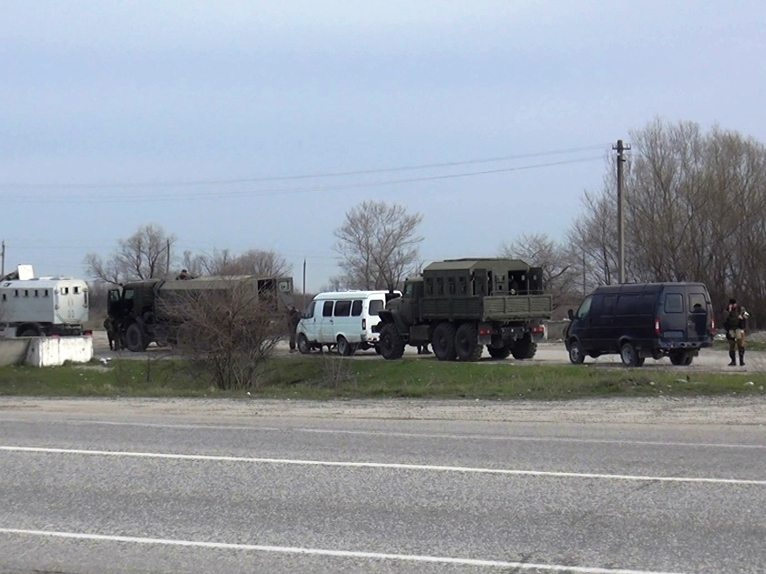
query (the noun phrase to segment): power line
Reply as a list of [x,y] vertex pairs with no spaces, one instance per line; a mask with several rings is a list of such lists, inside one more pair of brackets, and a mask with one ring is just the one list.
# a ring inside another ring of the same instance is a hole
[[216,185],[225,185],[274,181],[283,181],[340,177],[430,169],[487,163],[564,154],[607,148],[610,144],[599,144],[587,146],[531,153],[449,162],[361,170],[341,172],[327,172],[310,174],[210,180],[185,180],[150,182],[137,182],[87,183],[80,184],[64,183],[0,183],[0,189],[16,188],[23,189],[93,189],[174,187]]
[[[58,197],[47,197],[47,201],[74,203],[121,203],[190,200],[219,199],[241,197],[257,197],[277,195],[288,195],[306,193],[315,193],[361,189],[420,182],[445,180],[551,167],[586,162],[603,159],[602,155],[576,159],[487,170],[461,173],[390,180],[378,182],[356,183],[326,187],[321,187],[265,190],[258,191],[220,192],[215,191],[196,194],[157,195],[137,195],[102,198],[95,200],[91,197],[74,196]],[[40,201],[40,198],[26,197],[4,197],[2,201],[19,203]]]

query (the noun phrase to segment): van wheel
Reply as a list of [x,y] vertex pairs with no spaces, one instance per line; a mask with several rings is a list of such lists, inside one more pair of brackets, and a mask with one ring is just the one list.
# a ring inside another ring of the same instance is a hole
[[491,346],[492,345],[487,345],[487,349],[490,356],[495,359],[506,359],[511,354],[511,350],[508,346],[504,346],[499,348]]
[[469,323],[464,323],[457,329],[455,337],[455,350],[458,360],[472,362],[478,361],[481,356],[483,350],[482,346],[478,344],[478,330],[475,324]]
[[570,343],[569,348],[569,359],[572,364],[581,364],[584,362],[585,356],[582,346],[579,341],[575,340]]
[[356,349],[356,345],[350,344],[345,337],[341,336],[338,338],[337,345],[338,353],[342,356],[348,357],[353,355]]
[[311,346],[305,334],[302,333],[297,336],[297,345],[298,349],[301,354],[311,354]]
[[450,322],[443,322],[438,324],[434,330],[432,345],[434,353],[439,360],[444,361],[451,361],[455,360],[457,356],[455,346],[455,341],[456,329]]
[[404,350],[404,340],[395,325],[391,323],[387,323],[380,329],[379,342],[377,348],[380,350],[380,354],[387,360],[395,360],[402,357]]
[[132,352],[144,352],[148,346],[148,344],[144,337],[141,327],[136,323],[132,323],[128,328],[125,335],[127,348]]
[[639,358],[636,350],[632,343],[626,342],[621,346],[620,353],[621,359],[624,365],[628,367],[632,367],[641,366],[642,362],[639,365]]
[[691,365],[693,360],[693,356],[691,353],[681,352],[675,352],[677,353],[672,353],[669,357],[672,364],[676,366],[686,366]]

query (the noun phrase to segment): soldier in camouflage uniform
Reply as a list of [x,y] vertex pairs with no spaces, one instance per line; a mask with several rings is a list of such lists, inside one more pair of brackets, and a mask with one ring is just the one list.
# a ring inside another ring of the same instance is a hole
[[736,299],[731,298],[725,312],[725,317],[723,325],[726,330],[726,336],[729,341],[729,351],[730,361],[729,366],[736,366],[736,355],[738,350],[740,366],[744,366],[745,342],[745,332],[747,319],[750,315],[745,308],[737,303]]

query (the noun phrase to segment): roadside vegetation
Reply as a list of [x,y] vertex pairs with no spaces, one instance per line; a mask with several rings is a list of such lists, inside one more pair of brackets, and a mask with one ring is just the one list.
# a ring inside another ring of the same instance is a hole
[[0,367],[0,396],[34,396],[165,397],[289,398],[300,399],[373,398],[495,399],[499,400],[532,399],[545,400],[606,397],[690,396],[709,395],[766,395],[766,373],[737,371],[716,373],[699,372],[676,367],[625,369],[592,364],[579,366],[521,365],[505,362],[455,363],[424,359],[400,361],[356,361],[335,357],[272,358],[264,365],[260,375],[248,389],[220,390],[212,376],[194,368],[193,364],[178,360],[149,361],[115,360],[104,366],[99,363],[52,368]]

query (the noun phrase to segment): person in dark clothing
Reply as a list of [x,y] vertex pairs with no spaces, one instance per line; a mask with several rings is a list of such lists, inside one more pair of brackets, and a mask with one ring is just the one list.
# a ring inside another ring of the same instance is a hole
[[110,351],[115,349],[115,340],[114,323],[111,317],[107,316],[104,321],[103,325],[106,331]]
[[295,352],[296,348],[296,333],[297,327],[302,317],[301,313],[294,305],[290,305],[288,312],[288,324],[290,336],[289,342],[290,352]]
[[182,269],[181,273],[176,277],[176,280],[184,280],[191,279],[191,277],[186,269]]
[[429,347],[428,343],[424,344],[426,345],[417,345],[417,354],[419,355],[424,354],[422,355],[431,354],[431,352],[428,347]]
[[745,344],[745,331],[749,314],[745,308],[737,303],[736,299],[731,298],[725,312],[725,317],[723,325],[726,330],[726,336],[729,341],[729,350],[730,362],[727,366],[736,366],[736,353],[738,350],[740,366],[744,366]]

